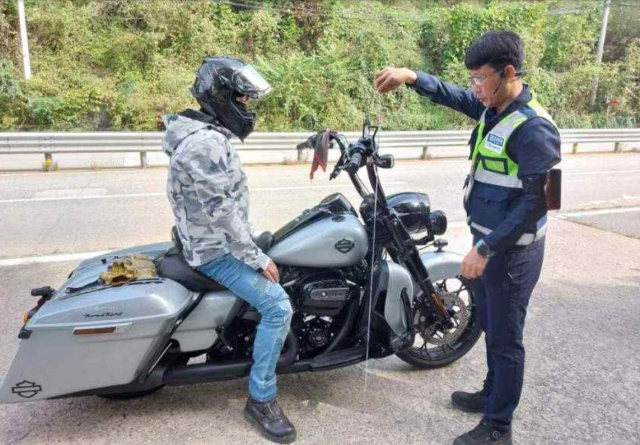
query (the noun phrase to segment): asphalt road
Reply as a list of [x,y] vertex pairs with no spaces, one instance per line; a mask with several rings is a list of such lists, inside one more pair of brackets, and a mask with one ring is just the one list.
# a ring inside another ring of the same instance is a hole
[[[563,210],[551,219],[544,270],[531,302],[525,334],[527,367],[524,394],[514,420],[514,433],[517,444],[640,444],[640,277],[640,154],[602,154],[564,157]],[[28,290],[41,285],[59,286],[79,260],[100,251],[168,240],[172,217],[164,192],[166,169],[141,170],[0,174],[0,302],[0,380],[7,370],[16,348],[22,313],[35,303]],[[323,373],[282,376],[279,380],[281,405],[298,428],[300,444],[446,444],[478,422],[478,417],[453,410],[448,402],[452,390],[479,388],[485,371],[484,346],[481,341],[466,357],[444,369],[418,372],[395,357]],[[242,444],[265,443],[245,424],[240,412],[246,398],[246,380],[169,388],[147,398],[122,403],[89,397],[0,406],[0,444]],[[274,230],[333,191],[343,193],[356,205],[360,203],[345,177],[329,184],[327,172],[309,184],[307,166],[247,167],[252,193],[252,220],[264,230]],[[444,209],[453,225],[447,236],[451,249],[464,253],[469,243],[460,202],[462,197],[461,182],[467,168],[464,160],[398,162],[395,169],[383,173],[386,192],[417,191],[430,193],[433,209]]]

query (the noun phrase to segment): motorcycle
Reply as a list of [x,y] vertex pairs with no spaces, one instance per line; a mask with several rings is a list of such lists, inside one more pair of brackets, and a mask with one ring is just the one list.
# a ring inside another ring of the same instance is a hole
[[[277,365],[277,374],[330,370],[396,354],[402,360],[418,368],[427,369],[448,365],[465,355],[477,341],[482,331],[475,317],[474,293],[459,275],[462,256],[445,250],[447,241],[435,237],[445,234],[448,222],[443,211],[432,211],[428,194],[407,192],[386,196],[377,171],[394,167],[393,156],[378,154],[377,129],[364,122],[362,137],[350,145],[344,136],[332,132],[328,138],[340,148],[340,156],[329,179],[346,172],[362,200],[358,212],[341,193],[331,194],[274,233],[264,232],[254,241],[280,268],[281,284],[289,295],[294,311],[291,326]],[[171,241],[126,249],[83,261],[70,275],[60,290],[46,287],[31,290],[39,303],[27,314],[19,335],[19,346],[0,391],[0,404],[76,396],[95,395],[119,400],[149,395],[164,387],[243,378],[250,373],[253,342],[260,313],[225,288],[188,266],[181,252],[182,248],[174,226]],[[114,260],[141,253],[154,258],[158,275],[111,286],[98,278]],[[367,189],[358,172],[365,168],[372,190]],[[313,147],[320,135],[313,135],[308,142]]]

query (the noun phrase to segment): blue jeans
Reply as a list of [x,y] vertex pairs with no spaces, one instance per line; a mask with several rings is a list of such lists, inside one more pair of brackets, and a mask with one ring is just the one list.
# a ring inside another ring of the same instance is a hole
[[261,320],[258,326],[253,348],[253,364],[251,368],[249,387],[249,393],[253,399],[262,402],[274,399],[277,393],[275,369],[285,340],[289,331],[293,311],[287,294],[279,284],[270,281],[260,273],[247,265],[230,254],[227,254],[197,268],[199,271],[226,287],[235,294],[257,309],[261,315]]

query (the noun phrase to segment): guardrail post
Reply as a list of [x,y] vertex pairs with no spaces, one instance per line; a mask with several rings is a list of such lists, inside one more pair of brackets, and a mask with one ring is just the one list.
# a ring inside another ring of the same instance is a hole
[[140,159],[141,167],[144,169],[148,168],[148,164],[147,153],[148,152],[142,151],[140,153]]
[[572,150],[572,154],[576,154],[578,151],[578,142],[574,142],[573,145]]
[[422,154],[421,155],[420,159],[422,160],[426,160],[431,158],[429,151],[429,146],[423,146]]
[[620,152],[622,151],[621,146],[621,142],[615,142],[614,147],[614,152]]
[[50,171],[50,170],[53,165],[52,154],[48,152],[46,152],[45,155],[45,171]]

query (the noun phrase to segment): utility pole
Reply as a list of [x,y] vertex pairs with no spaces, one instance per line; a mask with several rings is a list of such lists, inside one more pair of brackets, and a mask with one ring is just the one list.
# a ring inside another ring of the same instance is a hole
[[29,50],[27,36],[26,18],[25,13],[24,0],[18,0],[18,8],[19,20],[21,43],[21,47],[23,60],[24,72],[24,76],[27,80],[31,78],[31,72]]
[[[604,4],[600,34],[599,39],[597,52],[596,63],[598,66],[601,65],[602,60],[607,27],[610,8],[612,0],[605,0]],[[593,107],[595,106],[596,97],[598,85],[598,79],[597,75],[593,78],[592,88],[592,92],[590,100],[590,106]]]

